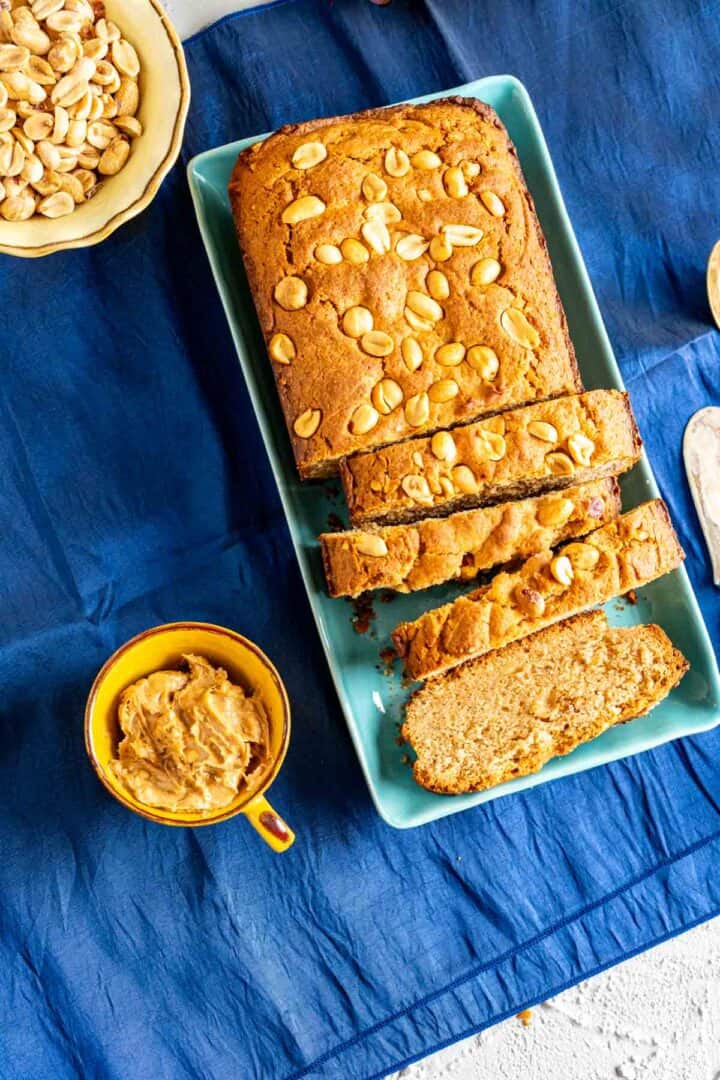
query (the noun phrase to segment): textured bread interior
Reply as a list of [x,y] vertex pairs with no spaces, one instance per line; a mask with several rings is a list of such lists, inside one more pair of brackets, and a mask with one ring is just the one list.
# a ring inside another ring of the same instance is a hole
[[687,670],[688,664],[658,625],[610,628],[603,612],[595,611],[571,618],[455,669],[448,674],[428,681],[409,701],[402,733],[417,754],[413,775],[418,783],[432,791],[454,794],[482,790],[541,769],[550,758],[568,753],[613,725],[645,714],[667,695]]

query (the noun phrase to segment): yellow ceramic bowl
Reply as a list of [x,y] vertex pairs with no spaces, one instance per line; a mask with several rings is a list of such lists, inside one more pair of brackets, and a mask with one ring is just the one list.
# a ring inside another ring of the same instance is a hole
[[132,142],[132,151],[127,163],[117,175],[106,180],[93,198],[65,217],[48,219],[38,216],[22,222],[8,222],[0,218],[0,252],[28,257],[42,256],[63,249],[88,246],[98,243],[149,205],[179,153],[190,99],[190,88],[182,46],[159,0],[105,0],[106,17],[117,23],[123,34],[135,47],[141,62],[140,84],[141,100],[138,117],[143,126],[143,134]]
[[[210,624],[183,622],[163,625],[150,629],[130,640],[113,654],[100,671],[90,692],[85,713],[85,738],[88,755],[101,781],[114,797],[129,809],[155,822],[177,826],[198,826],[216,823],[240,813],[244,814],[270,846],[277,851],[283,851],[293,843],[294,834],[264,798],[264,793],[276,777],[285,757],[290,737],[290,709],[286,690],[273,664],[255,644],[231,630]],[[242,793],[226,808],[205,812],[176,812],[152,808],[137,801],[112,773],[109,763],[115,755],[120,735],[117,713],[120,693],[138,679],[158,670],[178,668],[184,653],[200,654],[227,670],[231,680],[260,696],[269,719],[272,765],[256,787]]]

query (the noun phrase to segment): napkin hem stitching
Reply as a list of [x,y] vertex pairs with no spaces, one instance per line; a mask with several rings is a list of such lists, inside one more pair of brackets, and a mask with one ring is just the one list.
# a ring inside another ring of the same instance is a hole
[[[552,988],[542,999],[547,1000],[560,994],[574,986],[642,953],[658,946],[720,915],[720,906],[717,906],[695,920],[665,933],[622,954],[617,958],[603,963],[588,971],[575,976]],[[530,999],[505,1011],[494,1014],[488,1019],[466,1029],[458,1034],[434,1044],[416,1054],[394,1063],[391,1067],[394,1071],[400,1070],[432,1054],[440,1051],[474,1034],[479,1033],[518,1014],[518,1012],[537,1006],[538,999]],[[387,1071],[371,1074],[368,1080],[381,1080],[388,1075]]]
[[[512,958],[536,946],[566,927],[581,920],[584,916],[603,907],[666,868],[687,858],[720,838],[720,828],[673,855],[669,855],[616,889],[560,920],[527,940],[502,953],[491,961],[478,965],[441,988],[431,992],[353,1036],[316,1058],[305,1066],[287,1076],[285,1080],[299,1080],[309,1074],[311,1070],[320,1067],[390,1024],[433,1002],[448,993],[453,992],[483,973],[495,969]],[[463,1036],[456,1036],[452,1042]],[[627,953],[622,958],[633,954]]]

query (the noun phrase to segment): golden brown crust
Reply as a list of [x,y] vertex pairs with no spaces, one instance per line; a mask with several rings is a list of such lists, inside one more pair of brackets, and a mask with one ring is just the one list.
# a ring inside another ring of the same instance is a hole
[[[677,567],[684,557],[663,501],[655,500],[642,505],[588,535],[582,543],[570,542],[555,552],[549,550],[530,557],[517,572],[496,574],[490,585],[428,612],[416,620],[399,625],[391,637],[398,652],[405,660],[405,673],[414,679],[425,678],[532,633],[555,622],[637,588]],[[570,562],[570,580],[563,581]],[[566,557],[558,564],[558,556]]]
[[409,699],[402,734],[418,755],[413,768],[415,781],[434,792],[452,794],[483,790],[512,779],[539,771],[552,757],[566,754],[613,725],[644,715],[668,694],[688,669],[688,663],[657,625],[609,628],[603,611],[593,611],[566,620],[458,667],[445,675],[431,679]]
[[341,476],[353,526],[372,522],[399,522],[519,497],[525,497],[624,472],[638,461],[642,444],[626,393],[615,390],[595,390],[513,410],[433,436],[420,438],[349,458],[341,465]]
[[[334,471],[343,455],[500,411],[515,404],[562,395],[583,388],[545,245],[512,143],[493,110],[474,99],[450,98],[419,106],[407,105],[288,126],[240,154],[228,189],[238,236],[263,332],[268,344],[278,332],[289,336],[295,354],[290,363],[273,362],[277,385],[301,476],[321,476]],[[400,238],[419,234],[426,243],[454,223],[482,229],[484,236],[472,246],[455,245],[447,261],[429,249],[406,261],[394,248]],[[361,340],[343,332],[343,315],[358,305],[371,312],[374,330],[389,336],[391,353],[375,355],[389,346],[384,338],[367,353]],[[402,218],[388,223],[393,251],[377,255],[362,231],[376,206],[396,207]],[[494,349],[500,364],[495,375],[474,356],[450,367],[437,361],[437,348],[451,342]],[[385,166],[385,151],[394,147],[413,155],[420,150],[436,152],[442,163],[429,170],[412,164],[402,177],[391,175]],[[366,262],[321,263],[316,256],[319,245],[332,245],[336,252],[348,238],[363,242]],[[300,278],[307,288],[307,303],[288,311],[273,297],[278,281],[289,276]],[[436,292],[442,313],[423,325],[406,312],[410,293]],[[281,220],[289,205],[308,195],[320,200],[317,215],[289,225]],[[308,143],[320,142],[330,153],[312,168],[293,167],[293,154]],[[498,278],[488,285],[471,284],[471,271],[481,259],[495,259],[502,265]],[[421,346],[422,364],[403,358],[402,342],[412,337]],[[369,173],[382,181],[368,199],[362,189]],[[481,199],[489,193],[501,198],[497,217]],[[504,311],[529,319],[506,331]],[[389,395],[378,384],[391,379]],[[528,348],[517,340],[529,334]]]
[[328,590],[331,596],[356,596],[369,589],[387,588],[403,592],[414,591],[455,579],[470,581],[482,571],[554,546],[571,537],[579,537],[616,517],[620,511],[619,485],[615,479],[606,479],[571,488],[559,493],[457,513],[445,518],[429,518],[412,524],[321,534],[320,539]]

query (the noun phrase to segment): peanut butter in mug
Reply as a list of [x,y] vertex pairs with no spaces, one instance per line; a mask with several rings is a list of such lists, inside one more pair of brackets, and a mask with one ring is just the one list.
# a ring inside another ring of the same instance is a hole
[[142,678],[122,692],[119,707],[119,723],[123,736],[118,747],[118,757],[110,764],[116,776],[138,801],[148,806],[174,811],[214,810],[229,805],[243,789],[252,786],[269,764],[269,729],[267,715],[261,701],[230,681],[223,668],[216,668],[205,658],[189,654],[183,657],[188,670],[163,670]]

